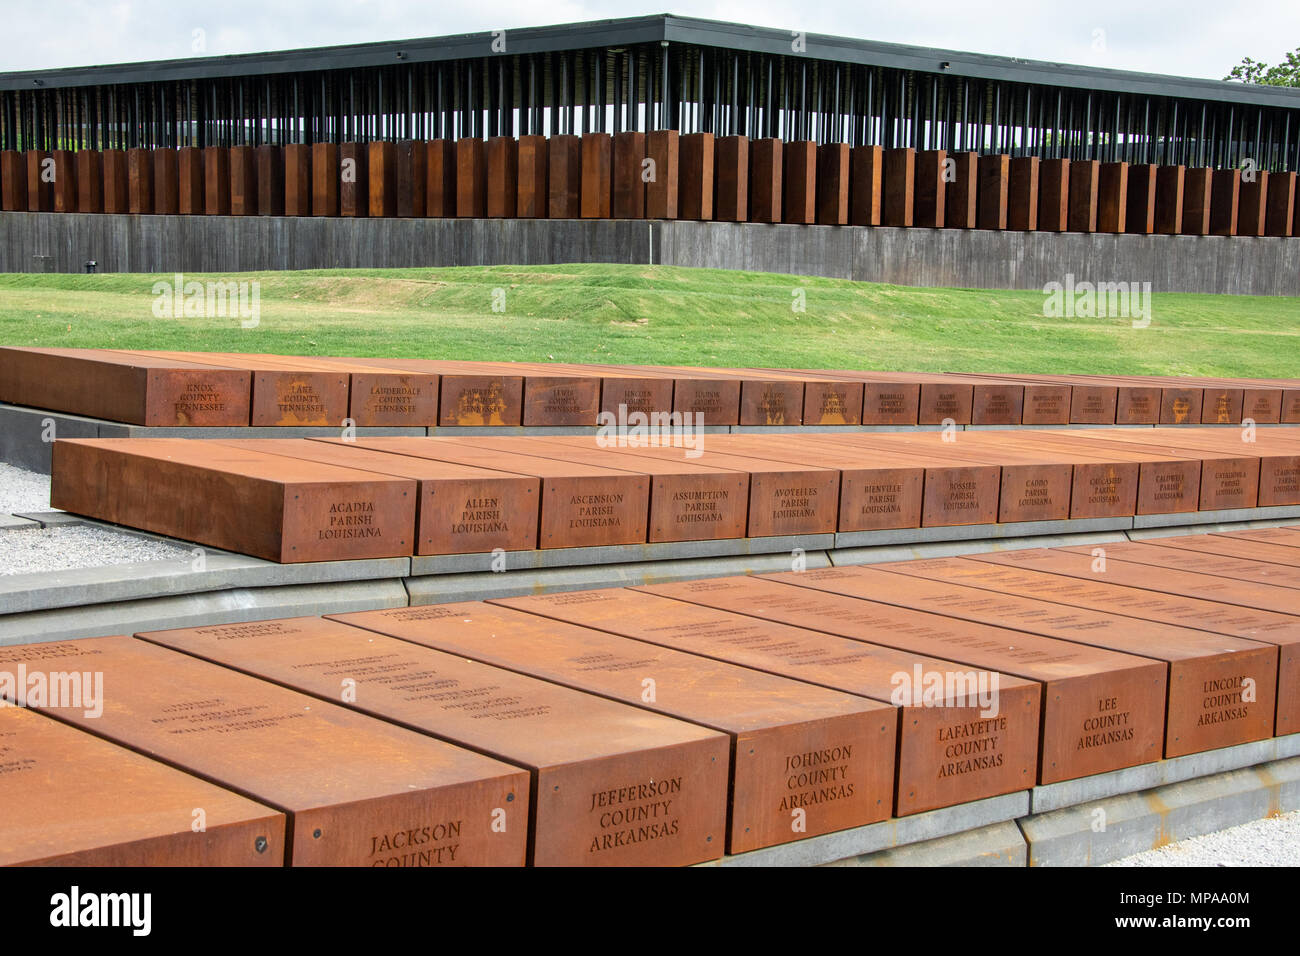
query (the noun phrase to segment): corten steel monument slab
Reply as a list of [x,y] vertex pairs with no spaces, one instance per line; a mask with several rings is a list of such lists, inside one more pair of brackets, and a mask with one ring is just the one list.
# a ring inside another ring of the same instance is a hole
[[1008,190],[1008,216],[1007,227],[1012,230],[1025,231],[1037,230],[1038,218],[1039,174],[1040,160],[1037,156],[1011,158],[1010,164]]
[[513,218],[517,215],[519,168],[518,143],[512,136],[495,136],[487,141],[487,194],[486,213],[489,218]]
[[[103,198],[104,184],[104,156],[97,150],[83,149],[75,152],[76,184],[76,202],[73,208],[65,211],[73,211],[85,213],[105,213]],[[118,150],[113,150],[115,161],[115,177],[118,170],[125,174],[125,152]],[[115,206],[114,212],[126,212],[125,189],[121,192],[123,201],[120,207]],[[125,186],[125,178],[123,174],[122,181]]]
[[231,215],[231,174],[229,150],[225,147],[217,146],[208,146],[203,149],[205,197],[203,211],[208,215]]
[[341,440],[317,441],[302,439],[248,439],[222,442],[244,450],[326,463],[355,470],[415,480],[419,486],[415,516],[416,554],[446,554],[485,553],[500,547],[506,551],[535,549],[540,493],[539,479],[454,464],[366,450]]
[[538,547],[544,549],[643,543],[647,540],[649,476],[528,455],[513,454],[458,441],[436,438],[379,437],[357,440],[358,447],[475,466],[486,469],[541,478],[541,502]]
[[909,227],[913,225],[915,181],[915,150],[908,147],[883,150],[881,225],[895,227]]
[[269,144],[265,144],[255,147],[256,189],[256,211],[259,216],[285,216],[286,188],[286,176],[285,153],[281,147]]
[[[401,140],[396,145],[396,215],[403,218],[424,217],[427,213],[427,158],[426,143],[418,140]],[[511,201],[508,215],[514,216],[514,203]]]
[[[894,709],[880,703],[701,656],[490,604],[460,603],[338,615],[337,620],[693,722],[726,733],[731,739],[731,798],[726,846],[729,853],[738,853],[882,820],[892,814],[898,722]],[[612,590],[549,596],[540,600],[601,601],[624,593]],[[802,815],[806,832],[792,826]]]
[[859,425],[861,421],[865,382],[841,379],[831,374],[819,377],[807,377],[804,382],[804,396],[802,423],[806,425]]
[[12,149],[0,150],[0,208],[4,211],[27,211],[27,186],[26,173],[22,153]]
[[781,381],[754,377],[743,380],[741,387],[739,414],[741,425],[791,426],[803,424],[802,415],[804,400],[804,382],[793,380]]
[[1265,235],[1273,237],[1290,237],[1293,233],[1296,198],[1296,172],[1271,171],[1269,175],[1266,203]]
[[[1264,562],[1280,564],[1292,568],[1300,567],[1300,551],[1295,547],[1262,539],[1246,537],[1233,533],[1220,534],[1200,534],[1144,539],[1145,544],[1237,558],[1253,562]],[[1270,531],[1278,529],[1254,529]]]
[[996,592],[1030,597],[1059,606],[1083,608],[1133,619],[1136,630],[1146,622],[1155,622],[1277,646],[1279,653],[1275,733],[1282,735],[1300,730],[1300,617],[1111,582],[1103,579],[1090,580],[1016,566],[963,559],[924,559],[887,565],[893,571]]
[[1186,191],[1186,169],[1183,165],[1156,166],[1155,200],[1153,217],[1153,229],[1155,233],[1165,235],[1178,235],[1182,233]]
[[1184,193],[1182,234],[1199,235],[1210,235],[1211,212],[1213,207],[1213,183],[1214,169],[1198,168],[1187,168],[1184,183]]
[[[894,773],[896,815],[905,815],[1028,787],[1035,773],[1040,701],[1040,685],[998,674],[999,695],[978,700],[973,688],[979,683],[980,674],[970,673],[972,691],[962,693],[949,684],[926,700],[899,690],[902,681],[953,673],[961,668],[955,663],[735,614],[638,588],[500,599],[497,603],[563,621],[598,628],[654,645],[672,648],[896,705],[898,724],[896,769]],[[991,689],[995,678],[986,671],[983,682]]]
[[0,350],[0,401],[140,425],[237,426],[249,424],[251,373],[208,365],[100,350],[4,348]]
[[1098,192],[1097,231],[1109,233],[1124,233],[1126,225],[1128,179],[1128,163],[1121,161],[1101,163],[1098,170]]
[[782,222],[789,224],[812,224],[816,221],[817,165],[817,143],[806,140],[785,142],[783,150],[782,167],[784,180],[782,202]]
[[1236,236],[1238,227],[1241,180],[1241,171],[1237,169],[1215,169],[1212,176],[1209,235]]
[[250,425],[259,426],[341,426],[349,411],[349,377],[343,370],[305,368],[296,361],[278,356],[247,355],[236,353],[189,353],[166,351],[124,351],[118,354],[130,356],[145,356],[173,362],[199,359],[210,364],[251,373]]
[[883,158],[883,147],[875,145],[853,146],[850,155],[850,223],[854,225],[880,225],[882,220]]
[[313,181],[312,158],[312,147],[305,144],[287,144],[282,149],[284,164],[284,214],[290,216],[312,216],[312,191]]
[[[457,191],[456,184],[457,162],[455,143],[448,139],[435,139],[426,144],[426,215],[432,218],[452,218],[456,217]],[[539,199],[544,216],[546,204],[545,180]],[[525,215],[522,203],[517,214]],[[530,211],[526,215],[537,216],[538,212]],[[542,147],[544,158],[545,143]]]
[[671,412],[673,405],[673,380],[667,377],[644,377],[630,374],[626,376],[608,373],[602,370],[600,411],[614,416],[618,420],[620,405],[627,414],[639,412],[648,416],[654,413]]
[[611,215],[613,146],[611,134],[589,132],[581,137],[581,196],[580,205],[582,218],[608,219]]
[[258,211],[258,192],[256,155],[252,146],[231,146],[228,151],[230,167],[230,214],[235,216],[256,215]]
[[[538,135],[521,135],[518,140],[517,151],[518,186],[516,192],[516,209],[514,214],[520,218],[544,218],[548,217],[549,191],[548,164],[548,151],[545,137]],[[435,144],[430,143],[430,181],[431,187],[435,184],[434,169]],[[435,199],[431,191],[429,201],[430,215],[433,215]],[[446,192],[454,195],[454,181]],[[446,202],[439,202],[438,209],[446,209]],[[447,144],[448,152],[451,147],[449,141],[434,141]],[[441,162],[441,169],[453,168]]]
[[1152,164],[1131,164],[1127,171],[1127,187],[1125,221],[1125,231],[1129,233],[1149,235],[1155,231],[1158,165]]
[[1067,224],[1069,231],[1090,233],[1098,230],[1099,173],[1100,162],[1094,160],[1073,160],[1069,170],[1068,219]]
[[[808,628],[851,640],[946,660],[1039,683],[1042,690],[1038,782],[1049,783],[1158,760],[1164,735],[1165,667],[1157,661],[984,625],[758,578],[744,577],[646,587],[655,593],[797,627]],[[1127,715],[1133,734],[1106,735],[1103,731],[1120,729],[1119,723],[1106,720],[1106,714]],[[995,708],[1012,713],[1008,701],[999,700]]]
[[1045,159],[1039,166],[1039,229],[1051,233],[1063,233],[1070,228],[1070,160],[1062,159]]
[[978,175],[978,154],[968,151],[958,152],[949,152],[947,158],[952,160],[951,173],[945,184],[945,226],[949,228],[973,229],[977,227]]
[[54,183],[51,176],[57,176],[57,168],[52,153],[46,150],[26,150],[23,154],[25,158],[27,190],[27,211],[35,212],[44,211],[48,212],[54,210],[53,197]]
[[456,215],[461,218],[482,218],[486,216],[487,196],[487,163],[485,142],[477,137],[464,137],[456,141],[456,159],[457,163],[456,180],[457,192]]
[[[1281,588],[1300,588],[1300,569],[1282,564],[1195,550],[1163,547],[1143,541],[1115,542],[1106,547],[1106,556],[1132,563],[1208,575]],[[1061,549],[1078,553],[1076,548]]]
[[416,483],[411,480],[185,439],[60,439],[52,449],[51,507],[281,563],[410,555],[414,549]]
[[1269,174],[1266,170],[1257,170],[1248,178],[1243,175],[1240,183],[1237,228],[1237,235],[1258,237],[1265,235],[1265,220],[1267,209],[1267,194]]
[[978,180],[977,224],[980,229],[1002,230],[1007,228],[1010,173],[1010,156],[1003,154],[981,155],[977,166]]
[[313,143],[311,147],[311,215],[316,216],[332,216],[343,215],[341,206],[344,188],[352,189],[355,197],[355,174],[352,182],[345,184],[342,178],[343,168],[341,164],[344,156],[341,145],[330,143]]
[[678,130],[654,130],[646,135],[646,157],[653,161],[654,175],[646,185],[646,218],[653,219],[672,220],[678,218],[680,170],[680,147]]
[[714,219],[715,145],[713,133],[698,132],[682,135],[679,139],[680,170],[679,213],[681,219],[707,221]]
[[177,152],[178,176],[178,213],[182,215],[204,214],[206,201],[206,187],[205,180],[206,164],[203,150],[196,147],[181,147]]
[[[0,707],[0,783],[0,866],[29,865],[64,866],[283,866],[284,814],[23,707]],[[196,809],[202,812],[204,829],[195,831]]]
[[[1109,679],[1096,707],[1079,727],[1078,749],[1106,746],[1117,756],[1125,751],[1135,753],[1141,740],[1143,760],[1176,756],[1271,737],[1273,730],[1277,648],[1257,642],[1151,622],[1140,624],[1119,615],[1062,606],[1016,595],[958,585],[951,581],[926,576],[890,574],[898,565],[818,569],[803,574],[766,576],[785,583],[939,614],[994,627],[1017,631],[1097,647],[1160,662],[1154,667],[1116,671]],[[1260,688],[1259,698],[1240,719],[1227,722],[1215,721],[1216,707],[1207,707],[1205,687],[1238,678],[1243,672],[1253,675]]]
[[751,222],[776,223],[782,221],[783,179],[783,144],[781,140],[773,137],[753,139],[749,145],[750,160],[749,177],[750,190],[749,201],[749,214]]
[[531,779],[528,863],[540,866],[689,865],[722,856],[725,835],[730,741],[726,735],[623,704],[336,621],[309,617],[143,633],[140,638],[336,703],[345,684],[344,704],[352,709],[528,769]]
[[725,442],[725,448],[775,462],[795,463],[809,461],[839,470],[841,476],[836,530],[841,532],[920,527],[926,468],[921,464],[841,445],[829,440],[815,440],[813,436],[789,436],[766,435],[760,440],[744,440],[747,436],[734,436],[741,440]]
[[549,219],[576,219],[581,217],[582,159],[581,141],[579,137],[567,134],[552,135],[548,140]]
[[321,356],[305,358],[268,355],[248,355],[249,360],[260,360],[306,371],[342,371],[347,377],[347,416],[358,426],[435,426],[438,421],[439,395],[439,376],[433,372],[401,368],[401,360],[386,361],[381,364],[371,364],[371,360]]
[[397,146],[394,142],[377,140],[369,143],[367,147],[368,201],[368,213],[370,217],[392,217],[397,215],[397,171],[398,163]]
[[719,136],[715,142],[715,191],[714,212],[716,221],[743,222],[748,221],[749,169],[749,140],[744,135]]
[[153,172],[154,174],[154,151],[150,149],[136,148],[127,151],[128,210],[132,215],[151,214],[155,212]]
[[945,224],[945,209],[946,187],[944,181],[946,150],[917,150],[915,157],[913,212],[913,226],[927,228],[942,228]]
[[728,469],[698,464],[689,460],[674,460],[637,456],[635,447],[603,447],[598,440],[554,442],[542,438],[522,437],[497,438],[485,436],[473,440],[478,446],[619,470],[648,476],[650,483],[648,537],[649,542],[726,539],[745,537],[749,483],[748,474]]
[[[0,668],[102,675],[103,712],[89,717],[82,706],[51,706],[45,712],[91,733],[234,790],[289,815],[285,845],[269,848],[293,865],[428,866],[437,865],[520,865],[524,862],[529,810],[528,771],[136,638],[108,637],[0,648]],[[494,815],[506,818],[505,832],[493,831]]]
[[[530,426],[595,425],[600,409],[600,377],[593,375],[547,375],[545,365],[524,365],[522,425]],[[495,370],[508,372],[511,366],[499,366]]]

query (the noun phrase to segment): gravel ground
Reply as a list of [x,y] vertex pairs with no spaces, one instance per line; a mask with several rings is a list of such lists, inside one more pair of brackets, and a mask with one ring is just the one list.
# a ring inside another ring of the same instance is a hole
[[[189,549],[105,528],[76,526],[39,529],[0,530],[0,575],[25,574],[163,560],[189,560]],[[49,511],[49,477],[0,463],[0,514]]]
[[1163,866],[1177,867],[1224,866],[1300,866],[1300,812],[1290,812],[1274,818],[1265,818],[1228,829],[1192,838],[1111,862],[1107,866],[1130,867]]
[[0,463],[0,513],[7,514],[50,510],[50,481],[49,476],[21,469],[8,464]]

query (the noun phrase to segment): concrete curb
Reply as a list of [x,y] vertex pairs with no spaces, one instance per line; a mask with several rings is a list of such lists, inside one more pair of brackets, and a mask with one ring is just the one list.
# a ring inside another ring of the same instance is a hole
[[1004,866],[1023,867],[1028,865],[1028,847],[1018,826],[1012,822],[1004,822],[919,843],[901,846],[849,859],[836,861],[826,866],[911,867],[983,867]]

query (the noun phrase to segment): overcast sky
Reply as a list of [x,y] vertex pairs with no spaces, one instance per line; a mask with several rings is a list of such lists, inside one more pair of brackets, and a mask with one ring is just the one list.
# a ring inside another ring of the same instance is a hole
[[227,0],[212,4],[167,0],[0,0],[0,72],[191,56],[196,30],[201,30],[207,54],[227,54],[429,36],[667,12],[765,26],[977,52],[1187,76],[1221,78],[1245,55],[1274,64],[1300,44],[1300,0],[919,0],[844,0],[796,4],[766,0],[617,0],[532,0]]

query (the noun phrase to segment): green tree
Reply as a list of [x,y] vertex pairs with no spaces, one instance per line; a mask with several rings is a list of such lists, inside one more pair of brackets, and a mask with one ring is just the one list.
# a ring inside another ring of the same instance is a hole
[[1228,81],[1237,81],[1254,84],[1293,87],[1300,87],[1300,47],[1297,50],[1287,53],[1284,62],[1271,67],[1263,62],[1244,57],[1241,63],[1233,67],[1229,75],[1223,78]]

